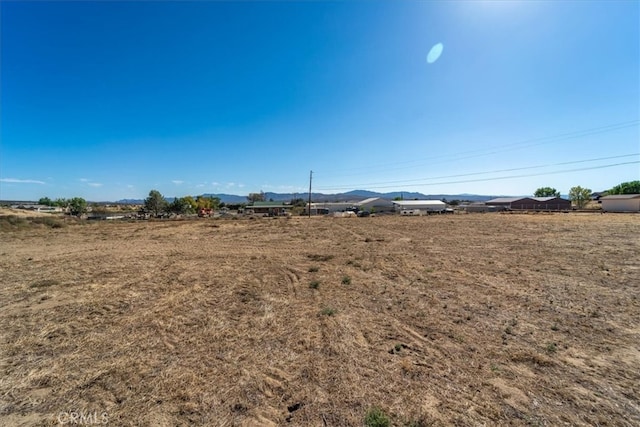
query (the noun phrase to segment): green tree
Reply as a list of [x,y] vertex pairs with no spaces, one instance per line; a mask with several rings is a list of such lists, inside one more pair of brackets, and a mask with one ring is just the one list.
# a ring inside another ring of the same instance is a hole
[[558,197],[560,196],[560,192],[555,189],[556,188],[548,187],[541,187],[536,190],[534,194],[534,197]]
[[190,207],[190,211],[193,212],[197,209],[197,204],[195,200],[192,196],[188,195],[182,198],[184,202],[188,203]]
[[197,209],[217,209],[220,203],[220,199],[218,197],[202,196],[198,196],[195,201]]
[[592,192],[589,188],[583,188],[579,186],[571,187],[569,194],[570,199],[575,206],[579,209],[582,209],[587,203],[590,199]]
[[640,194],[640,180],[635,180],[637,181],[624,182],[610,189],[607,193],[611,195],[624,194]]
[[301,198],[293,198],[290,202],[291,205],[295,207],[306,207],[307,202],[305,199]]
[[164,197],[159,191],[155,190],[151,190],[148,197],[145,199],[144,206],[145,210],[151,213],[155,217],[157,217],[167,209],[168,205],[167,201]]
[[47,197],[43,197],[39,199],[38,204],[43,205],[50,206],[54,206],[54,202],[49,198]]
[[168,207],[169,211],[179,215],[182,214],[193,213],[195,209],[190,202],[189,198],[194,199],[189,196],[180,198],[176,197],[173,201]]
[[52,203],[56,206],[60,207],[64,209],[68,207],[69,206],[69,202],[67,199],[63,198],[58,198]]
[[87,211],[87,204],[86,200],[80,197],[74,197],[68,201],[68,206],[70,214],[76,216],[80,216]]
[[263,202],[267,199],[266,198],[265,195],[263,191],[260,191],[260,193],[250,193],[247,197],[248,201],[251,203],[258,202],[256,201]]

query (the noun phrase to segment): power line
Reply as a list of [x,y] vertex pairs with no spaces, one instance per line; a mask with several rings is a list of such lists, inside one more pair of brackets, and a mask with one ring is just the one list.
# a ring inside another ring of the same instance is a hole
[[[485,182],[489,181],[510,179],[528,177],[552,175],[574,172],[607,168],[625,165],[636,164],[640,163],[640,159],[639,161],[626,162],[596,166],[590,167],[540,173],[506,176],[487,178],[468,180],[464,180],[429,183],[426,182],[417,184],[407,184],[402,187],[413,187],[424,186],[443,185],[465,183]],[[398,185],[383,185],[381,186],[376,186],[368,187],[368,189],[375,189],[394,188]],[[344,189],[340,187],[334,188],[321,188],[317,189],[326,191]]]
[[[549,136],[530,139],[518,142],[480,149],[462,151],[457,153],[439,155],[428,158],[416,159],[375,165],[371,165],[351,168],[347,173],[334,172],[330,173],[333,177],[362,175],[367,173],[405,169],[409,167],[414,167],[444,163],[485,156],[548,144],[554,142],[573,139],[605,133],[636,126],[640,123],[640,120],[631,120],[612,124]],[[445,159],[441,161],[434,161],[432,160]]]
[[[506,172],[510,172],[550,167],[555,166],[563,166],[597,161],[608,160],[630,157],[640,156],[640,153],[635,153],[631,154],[628,154],[580,160],[539,165],[522,167],[470,173],[441,176],[420,178],[415,179],[387,181],[381,182],[364,183],[346,186],[331,187],[332,190],[339,189],[366,188],[371,188],[377,185],[397,184],[402,184],[419,181],[430,180],[434,180],[472,176],[492,174]],[[326,188],[319,188],[319,190],[326,190]]]

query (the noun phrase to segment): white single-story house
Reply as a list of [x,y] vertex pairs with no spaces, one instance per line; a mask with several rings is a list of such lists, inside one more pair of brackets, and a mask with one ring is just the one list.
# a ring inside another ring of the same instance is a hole
[[401,200],[397,201],[393,201],[394,206],[396,211],[401,213],[410,211],[414,214],[422,212],[426,213],[433,212],[443,212],[446,208],[446,203],[439,200]]
[[600,199],[602,206],[602,210],[608,212],[640,212],[640,194],[627,194],[625,195],[612,195],[601,197]]

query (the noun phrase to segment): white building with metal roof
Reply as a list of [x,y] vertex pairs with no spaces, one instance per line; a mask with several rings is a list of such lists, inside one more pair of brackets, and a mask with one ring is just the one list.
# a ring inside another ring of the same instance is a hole
[[608,212],[640,212],[640,194],[627,194],[625,195],[612,195],[601,197],[600,200],[602,204],[602,210]]
[[363,211],[376,212],[390,212],[394,211],[394,203],[390,200],[385,199],[378,197],[373,197],[361,201],[356,204],[359,210]]

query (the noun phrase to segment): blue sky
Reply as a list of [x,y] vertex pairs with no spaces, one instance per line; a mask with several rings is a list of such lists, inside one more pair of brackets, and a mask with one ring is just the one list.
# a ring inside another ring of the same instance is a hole
[[[356,189],[509,195],[531,195],[537,187],[553,186],[565,194],[575,184],[601,191],[621,182],[640,179],[640,3],[636,1],[416,2],[339,1],[261,2],[1,2],[1,100],[0,199],[19,200],[80,196],[92,201],[144,197],[154,188],[169,196],[220,192],[243,195],[256,191],[307,192],[309,171],[314,170],[314,190],[330,193]],[[431,48],[442,43],[442,53],[435,61],[426,61]]]

